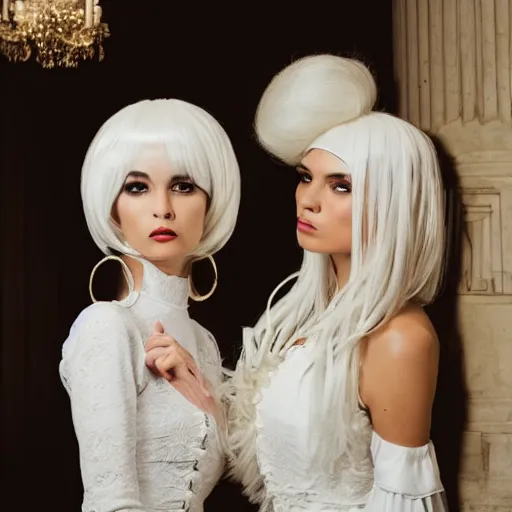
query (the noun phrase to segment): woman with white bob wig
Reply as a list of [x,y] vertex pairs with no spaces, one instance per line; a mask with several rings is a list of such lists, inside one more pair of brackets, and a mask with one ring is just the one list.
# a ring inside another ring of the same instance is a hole
[[[255,121],[256,134],[265,150],[299,172],[299,183],[296,192],[298,242],[305,252],[301,269],[280,284],[270,297],[267,310],[253,329],[245,329],[242,354],[231,380],[227,382],[228,425],[232,475],[244,485],[247,495],[265,511],[286,512],[306,511],[445,512],[446,502],[430,434],[431,412],[438,371],[438,338],[422,306],[434,300],[442,279],[444,255],[444,195],[437,155],[429,138],[406,121],[373,110],[377,94],[374,78],[361,62],[332,55],[314,55],[296,61],[274,76],[260,100]],[[292,289],[272,306],[273,298],[281,285],[297,277]]]
[[[106,256],[92,271],[90,286],[93,303],[79,314],[64,344],[60,369],[61,379],[70,397],[74,427],[79,446],[81,471],[84,488],[82,512],[107,512],[124,511],[151,512],[156,510],[202,512],[203,503],[224,471],[222,416],[216,406],[215,390],[221,382],[221,362],[216,341],[209,332],[188,316],[188,298],[203,300],[210,296],[217,284],[217,273],[213,257],[227,242],[235,227],[240,197],[240,179],[238,163],[228,136],[218,122],[202,108],[177,99],[142,100],[124,108],[104,123],[89,148],[82,170],[81,191],[86,220],[93,239]],[[99,264],[108,259],[117,260],[121,265],[127,282],[116,301],[96,301],[92,290],[94,272]],[[215,275],[214,286],[208,294],[200,296],[193,285],[191,271],[193,262],[207,258],[211,261]],[[187,362],[165,372],[165,359],[170,355],[158,344],[169,335],[180,342],[173,347]],[[149,338],[152,343],[151,355],[146,355],[144,344]]]

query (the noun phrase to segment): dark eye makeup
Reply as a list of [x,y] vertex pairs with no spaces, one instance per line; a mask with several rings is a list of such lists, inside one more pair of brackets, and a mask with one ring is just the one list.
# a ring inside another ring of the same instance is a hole
[[[127,181],[123,186],[123,191],[132,195],[139,195],[148,191],[150,180],[148,174],[137,172],[133,172],[128,176]],[[169,187],[171,191],[181,194],[189,194],[195,191],[197,187],[189,176],[174,176],[169,183]]]
[[[351,193],[352,189],[350,176],[345,174],[339,173],[333,173],[326,176],[326,180],[328,181],[329,185],[334,192],[339,193]],[[299,176],[299,182],[307,184],[312,182],[313,178],[311,174],[308,170],[301,166],[297,167],[297,172]]]

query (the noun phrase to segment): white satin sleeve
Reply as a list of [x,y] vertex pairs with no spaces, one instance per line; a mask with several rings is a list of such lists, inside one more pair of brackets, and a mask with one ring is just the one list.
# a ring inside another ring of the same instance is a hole
[[441,481],[434,446],[432,442],[420,447],[411,448],[397,445],[386,441],[374,432],[372,436],[371,449],[374,467],[374,486],[369,500],[364,510],[368,512],[448,512],[443,485]]

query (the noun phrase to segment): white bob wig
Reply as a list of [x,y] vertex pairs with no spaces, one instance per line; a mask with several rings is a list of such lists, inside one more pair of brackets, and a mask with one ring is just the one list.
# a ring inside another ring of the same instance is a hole
[[178,99],[142,100],[123,108],[106,121],[95,136],[89,148],[82,168],[81,191],[86,221],[93,240],[104,254],[120,253],[126,255],[141,256],[136,250],[126,243],[112,218],[112,209],[124,182],[142,148],[147,145],[163,144],[174,173],[188,175],[209,196],[209,205],[205,220],[205,230],[201,242],[190,259],[196,260],[215,253],[223,247],[230,237],[235,227],[240,201],[240,174],[237,159],[228,136],[220,124],[202,108]]
[[[277,287],[270,298],[267,310],[254,327],[245,331],[243,351],[226,398],[230,404],[230,446],[235,456],[232,473],[245,485],[247,493],[259,501],[264,500],[264,487],[258,475],[254,444],[256,435],[254,425],[258,388],[266,382],[269,374],[296,340],[305,337],[313,344],[313,380],[315,387],[312,408],[313,434],[319,442],[317,453],[321,464],[333,464],[344,455],[360,460],[367,456],[367,443],[360,441],[369,421],[358,404],[359,358],[360,341],[397,314],[411,300],[425,305],[434,299],[442,278],[444,251],[444,192],[436,152],[430,139],[411,124],[388,114],[373,111],[378,89],[369,70],[361,62],[332,55],[314,55],[294,62],[275,76],[261,98],[255,118],[256,134],[262,146],[272,155],[294,167],[312,149],[326,150],[341,159],[347,166],[352,178],[353,227],[350,276],[346,285],[338,290],[330,255],[305,252],[301,268]],[[283,284],[296,277],[296,281],[290,291],[272,307],[272,299]]]

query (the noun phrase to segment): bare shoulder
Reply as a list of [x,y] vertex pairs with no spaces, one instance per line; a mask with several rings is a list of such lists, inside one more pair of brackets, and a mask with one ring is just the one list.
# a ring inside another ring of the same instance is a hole
[[425,445],[429,438],[431,410],[436,388],[439,356],[439,342],[433,326],[422,308],[412,305],[407,307],[386,325],[368,337],[363,346],[362,355],[360,383],[361,397],[370,410],[375,431],[385,439],[391,442],[408,446]]
[[425,359],[438,354],[439,346],[437,335],[431,321],[420,306],[410,305],[394,318],[385,326],[374,333],[367,339],[365,350],[367,358],[380,357],[399,365],[401,361],[419,359],[425,364]]

